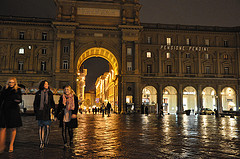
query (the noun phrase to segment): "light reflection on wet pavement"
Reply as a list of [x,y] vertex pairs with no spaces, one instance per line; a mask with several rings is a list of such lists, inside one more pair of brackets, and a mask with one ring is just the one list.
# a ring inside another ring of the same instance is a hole
[[0,158],[32,158],[37,159],[54,158],[58,159],[65,158],[142,158],[227,158],[240,158],[240,117],[231,118],[227,117],[222,117],[216,118],[210,115],[192,115],[188,116],[184,115],[166,115],[160,118],[155,115],[151,115],[147,116],[138,114],[136,115],[119,115],[113,114],[109,117],[105,116],[89,114],[79,114],[79,127],[75,129],[74,136],[74,147],[63,151],[63,144],[61,134],[61,130],[58,126],[58,122],[53,122],[51,130],[49,146],[43,151],[39,150],[39,140],[38,136],[37,123],[34,116],[26,116],[22,117],[24,126],[19,129],[17,134],[14,153],[7,152],[0,154]]

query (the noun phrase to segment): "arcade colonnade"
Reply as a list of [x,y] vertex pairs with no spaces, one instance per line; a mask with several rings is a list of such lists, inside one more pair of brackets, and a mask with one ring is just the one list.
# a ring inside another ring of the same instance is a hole
[[201,108],[209,108],[213,110],[215,109],[220,112],[224,111],[228,111],[233,108],[233,112],[239,110],[237,95],[236,91],[231,87],[223,87],[219,86],[216,91],[215,88],[208,86],[202,88],[200,84],[197,89],[191,85],[183,87],[180,83],[179,88],[175,88],[175,87],[170,85],[163,87],[162,86],[158,87],[150,85],[144,86],[142,90],[142,108],[148,106],[150,113],[157,113],[162,110],[166,114],[170,114],[181,113],[187,110],[191,110],[195,113],[198,113]]

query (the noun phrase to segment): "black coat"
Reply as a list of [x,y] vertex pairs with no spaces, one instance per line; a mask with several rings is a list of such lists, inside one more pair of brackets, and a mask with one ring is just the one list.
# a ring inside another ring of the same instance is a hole
[[48,103],[46,104],[44,104],[44,106],[43,110],[39,110],[40,108],[41,97],[41,93],[40,89],[37,93],[36,91],[34,102],[34,110],[36,118],[36,120],[43,120],[45,121],[50,120],[50,110],[52,107],[54,112],[55,110],[55,103],[53,98],[53,94],[49,89],[48,94]]
[[[61,96],[59,100],[59,104],[57,110],[57,114],[59,121],[60,119],[60,123],[59,127],[62,127],[63,126],[63,122],[64,110],[66,108],[63,103],[63,96]],[[70,110],[72,111],[72,114],[76,114],[77,116],[78,108],[78,99],[76,95],[74,95],[74,102],[75,106],[74,110]],[[70,120],[72,121],[70,121],[68,126],[72,128],[77,128],[78,126],[77,118],[73,119]]]
[[19,102],[20,103],[22,102],[22,98],[21,89],[19,88],[16,90],[10,87],[7,88],[7,89],[4,87],[1,93],[0,98],[0,104],[1,110],[0,108],[1,113],[0,122],[0,128],[14,128],[22,126],[22,122],[20,112]]

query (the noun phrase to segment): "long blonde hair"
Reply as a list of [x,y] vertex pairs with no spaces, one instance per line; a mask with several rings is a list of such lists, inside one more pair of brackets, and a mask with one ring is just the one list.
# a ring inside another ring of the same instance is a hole
[[[70,85],[67,85],[63,88],[66,89],[64,88],[69,88],[71,92],[70,94],[75,95],[75,93],[73,89],[72,89]],[[64,93],[65,95],[65,92]]]
[[15,84],[13,88],[14,90],[15,88],[16,92],[19,87],[17,83],[17,79],[14,77],[10,77],[7,81],[5,88],[6,86],[6,90],[9,86],[9,81],[12,80],[16,83]]

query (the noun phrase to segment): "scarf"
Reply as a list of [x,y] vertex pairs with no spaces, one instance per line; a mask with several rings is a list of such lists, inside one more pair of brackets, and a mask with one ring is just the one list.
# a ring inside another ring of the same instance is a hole
[[41,93],[41,98],[40,105],[40,109],[38,110],[43,110],[44,106],[44,104],[48,104],[48,91],[50,90],[42,90]]
[[75,106],[74,99],[74,95],[70,94],[71,95],[67,95],[63,94],[63,105],[66,106],[67,111],[68,110],[74,110]]

